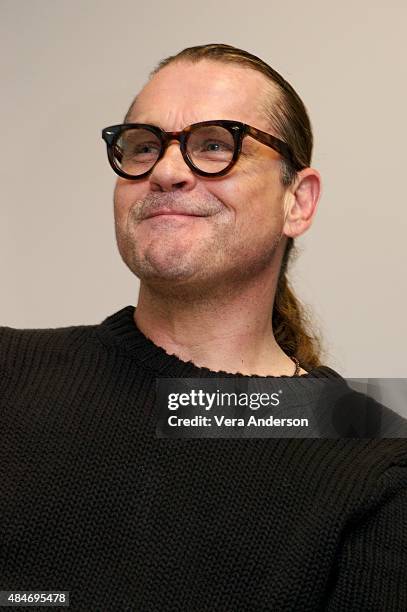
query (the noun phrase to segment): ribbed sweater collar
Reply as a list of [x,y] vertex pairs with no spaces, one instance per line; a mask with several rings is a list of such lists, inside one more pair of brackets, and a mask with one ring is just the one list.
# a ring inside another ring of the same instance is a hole
[[[96,329],[99,337],[105,346],[115,346],[117,350],[126,354],[136,360],[146,369],[164,376],[175,377],[189,377],[193,378],[206,377],[228,377],[257,378],[268,378],[256,375],[250,376],[239,373],[231,373],[220,370],[216,371],[203,367],[199,367],[190,361],[183,361],[175,355],[169,354],[141,332],[134,319],[135,306],[129,305],[108,316]],[[301,377],[334,378],[342,378],[339,374],[327,366],[320,366],[313,369]],[[281,378],[292,378],[287,375],[282,375]]]

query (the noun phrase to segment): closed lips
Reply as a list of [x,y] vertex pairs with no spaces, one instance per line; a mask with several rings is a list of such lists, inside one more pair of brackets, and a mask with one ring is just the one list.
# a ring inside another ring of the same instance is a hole
[[151,213],[146,216],[146,218],[148,218],[161,215],[177,215],[196,216],[204,216],[206,215],[194,214],[193,212],[181,210],[174,210],[162,209]]

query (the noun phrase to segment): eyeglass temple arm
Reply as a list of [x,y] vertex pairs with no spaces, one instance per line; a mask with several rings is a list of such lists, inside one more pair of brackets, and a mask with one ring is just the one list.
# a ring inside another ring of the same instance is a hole
[[301,169],[302,167],[295,158],[292,152],[290,147],[286,143],[279,139],[269,134],[251,126],[246,126],[246,132],[254,138],[259,141],[269,146],[278,152],[284,157],[290,161],[297,170]]

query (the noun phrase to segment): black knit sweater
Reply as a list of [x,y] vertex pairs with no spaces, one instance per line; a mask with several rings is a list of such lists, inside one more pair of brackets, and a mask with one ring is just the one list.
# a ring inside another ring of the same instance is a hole
[[[403,439],[157,439],[155,432],[156,419],[154,398],[156,377],[192,377],[231,376],[184,362],[155,345],[138,330],[133,320],[134,306],[127,306],[98,324],[34,330],[0,329],[0,590],[70,591],[70,610],[88,612],[214,612],[314,612],[318,611],[407,612],[407,441]],[[307,376],[336,376],[329,367],[313,369]]]

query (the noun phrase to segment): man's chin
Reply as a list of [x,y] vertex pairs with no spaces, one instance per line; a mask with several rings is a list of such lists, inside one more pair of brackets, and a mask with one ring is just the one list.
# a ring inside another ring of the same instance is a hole
[[150,284],[153,283],[161,284],[168,283],[184,283],[192,280],[196,274],[196,269],[194,269],[185,262],[181,263],[180,261],[172,262],[168,260],[165,261],[161,260],[151,260],[133,261],[133,265],[129,267],[140,280]]

